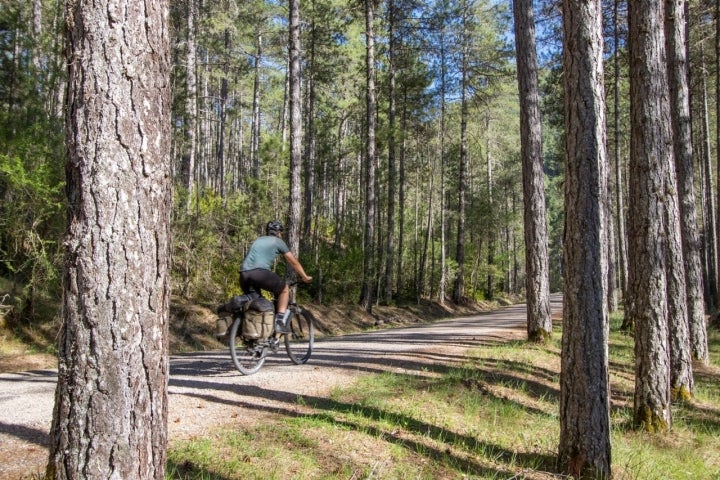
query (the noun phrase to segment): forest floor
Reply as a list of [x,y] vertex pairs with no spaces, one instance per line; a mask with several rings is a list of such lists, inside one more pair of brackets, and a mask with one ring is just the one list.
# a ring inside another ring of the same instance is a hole
[[[463,306],[428,303],[389,307],[376,306],[371,316],[355,305],[305,305],[316,317],[317,337],[331,339],[330,346],[320,346],[309,364],[300,368],[291,365],[283,353],[273,355],[260,373],[244,378],[234,369],[225,346],[214,338],[216,316],[211,308],[178,302],[172,304],[170,343],[173,361],[170,375],[168,433],[170,442],[212,434],[213,429],[228,422],[249,425],[286,409],[299,396],[322,399],[335,388],[348,385],[359,375],[387,370],[413,369],[463,357],[464,351],[474,343],[492,337],[493,341],[516,339],[524,335],[524,308],[513,307],[515,319],[509,327],[492,322],[482,330],[476,324],[464,323],[449,330],[436,320],[454,318],[471,318],[483,312],[491,312],[513,302],[504,301]],[[0,328],[0,381],[4,386],[0,400],[6,413],[0,413],[0,480],[38,479],[47,460],[48,436],[52,411],[56,357],[42,351],[57,336],[58,324],[9,329],[7,325]],[[410,330],[412,340],[391,340],[393,332],[408,331],[399,327],[425,327]],[[373,331],[381,335],[390,334],[373,347],[369,347]],[[433,328],[446,328],[445,334],[434,333]],[[27,385],[24,390],[14,390],[21,384]],[[347,335],[365,331],[363,336]]]

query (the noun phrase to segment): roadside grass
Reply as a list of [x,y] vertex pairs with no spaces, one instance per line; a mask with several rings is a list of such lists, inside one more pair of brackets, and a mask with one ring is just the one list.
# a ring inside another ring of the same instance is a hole
[[[568,478],[558,473],[555,464],[559,433],[559,410],[560,332],[556,330],[553,341],[547,345],[531,345],[521,342],[489,343],[470,351],[466,363],[458,367],[436,365],[415,374],[391,373],[361,377],[351,388],[336,389],[328,399],[312,402],[298,397],[299,412],[295,417],[274,416],[255,426],[223,429],[206,438],[176,443],[168,452],[167,478],[214,480],[247,479],[441,479],[471,478],[486,479],[547,479]],[[669,434],[653,435],[634,430],[631,425],[634,382],[632,337],[617,331],[618,321],[614,318],[610,337],[612,458],[615,480],[720,479],[720,332],[710,332],[711,366],[695,369],[696,397],[688,403],[673,405],[673,428]]]

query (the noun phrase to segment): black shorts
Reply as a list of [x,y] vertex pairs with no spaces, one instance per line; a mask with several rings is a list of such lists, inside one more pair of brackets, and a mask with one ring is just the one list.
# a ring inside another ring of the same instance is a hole
[[260,289],[266,290],[272,292],[276,297],[284,290],[286,283],[279,275],[269,270],[259,268],[247,271],[240,272],[240,285],[245,294],[253,290],[260,294]]

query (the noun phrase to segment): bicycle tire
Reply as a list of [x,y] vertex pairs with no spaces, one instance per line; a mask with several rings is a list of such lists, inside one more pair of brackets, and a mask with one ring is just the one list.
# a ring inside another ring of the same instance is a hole
[[314,343],[314,320],[312,314],[308,311],[298,307],[293,309],[293,313],[290,323],[291,333],[285,334],[284,339],[287,354],[293,363],[298,364],[303,364],[307,362],[311,356]]
[[245,375],[251,375],[257,372],[265,363],[267,350],[256,342],[251,340],[247,340],[242,337],[242,317],[236,317],[231,328],[229,340],[230,352],[234,364],[238,371]]

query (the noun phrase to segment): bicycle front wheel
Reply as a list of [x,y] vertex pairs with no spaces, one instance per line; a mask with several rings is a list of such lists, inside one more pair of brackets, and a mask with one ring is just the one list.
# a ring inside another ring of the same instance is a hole
[[303,364],[307,362],[311,355],[314,343],[314,320],[310,312],[301,308],[293,309],[293,312],[290,322],[291,333],[284,334],[284,340],[287,353],[294,364]]
[[241,331],[242,317],[236,317],[231,328],[229,342],[231,357],[237,369],[244,375],[250,375],[255,373],[264,365],[266,358],[266,348],[255,341],[243,339]]

